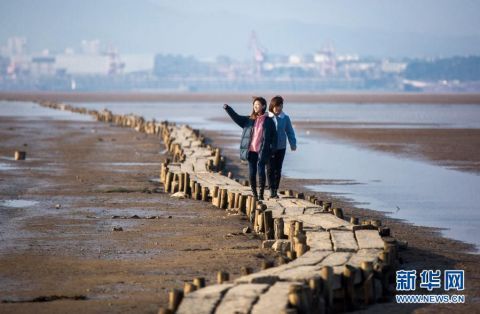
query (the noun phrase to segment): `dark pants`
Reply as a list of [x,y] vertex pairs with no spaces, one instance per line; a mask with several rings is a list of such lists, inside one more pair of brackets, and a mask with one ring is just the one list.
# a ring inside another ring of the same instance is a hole
[[281,172],[284,159],[285,155],[286,149],[282,149],[275,151],[275,152],[270,159],[268,164],[267,167],[269,182],[270,189],[274,190],[278,190],[281,178]]
[[260,189],[264,190],[266,178],[265,169],[265,163],[259,160],[259,155],[255,152],[249,151],[248,155],[249,171],[249,178],[252,189],[257,187],[256,181],[257,169],[258,169]]

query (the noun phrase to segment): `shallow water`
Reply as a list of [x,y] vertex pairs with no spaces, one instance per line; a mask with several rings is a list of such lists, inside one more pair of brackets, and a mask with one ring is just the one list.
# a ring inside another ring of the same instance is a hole
[[28,102],[19,102],[1,101],[0,99],[0,117],[7,117],[7,116],[19,118],[39,118],[53,120],[63,120],[80,121],[84,121],[93,120],[90,116],[73,113],[68,111],[54,110],[42,107],[34,103]]
[[15,170],[18,168],[10,164],[6,163],[4,163],[0,162],[0,171],[6,171]]
[[20,208],[31,207],[39,203],[37,201],[25,200],[3,200],[1,201],[0,202],[0,206],[3,206],[13,208]]

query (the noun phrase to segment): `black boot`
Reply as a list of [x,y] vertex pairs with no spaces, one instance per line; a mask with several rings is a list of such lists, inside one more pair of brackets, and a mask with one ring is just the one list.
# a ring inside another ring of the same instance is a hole
[[265,180],[260,180],[259,196],[259,200],[264,200],[264,194],[265,184]]
[[257,187],[257,181],[255,176],[251,176],[249,177],[250,181],[250,185],[253,195],[254,199],[257,200],[258,200]]
[[259,199],[259,197],[257,193],[256,187],[252,187],[252,191],[254,199],[257,200]]
[[279,198],[277,192],[277,190],[276,189],[272,189],[271,192],[271,198]]

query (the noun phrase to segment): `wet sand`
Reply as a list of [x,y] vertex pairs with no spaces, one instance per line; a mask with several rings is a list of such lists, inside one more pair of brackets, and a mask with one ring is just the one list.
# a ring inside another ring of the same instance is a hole
[[[217,270],[229,271],[233,278],[239,277],[241,265],[258,270],[263,260],[276,258],[268,251],[259,249],[260,241],[253,236],[241,234],[242,228],[248,224],[238,216],[230,216],[207,203],[190,200],[177,200],[163,193],[163,188],[148,180],[158,176],[160,162],[166,157],[158,152],[163,149],[157,137],[101,123],[87,121],[80,122],[27,118],[0,117],[0,313],[50,313],[54,312],[103,313],[108,312],[157,313],[159,306],[167,307],[167,290],[174,288],[182,289],[185,282],[197,277],[205,277],[208,284],[215,281]],[[27,161],[13,161],[13,152],[18,149],[27,151]],[[120,226],[123,231],[112,231]]]
[[[412,312],[419,313],[435,313],[439,312],[464,313],[472,313],[476,311],[480,302],[480,271],[478,267],[480,263],[480,255],[471,253],[474,249],[473,245],[446,238],[442,236],[439,229],[419,226],[414,225],[401,220],[388,217],[386,213],[365,209],[360,205],[338,196],[334,197],[330,194],[309,191],[308,195],[315,195],[320,199],[333,202],[334,207],[339,207],[343,208],[346,216],[354,216],[363,219],[381,219],[383,224],[390,227],[393,237],[408,242],[408,249],[400,252],[400,269],[411,270],[416,269],[417,273],[427,269],[435,270],[456,269],[465,269],[465,290],[456,292],[459,294],[465,294],[467,304],[436,305],[407,304],[396,304],[394,300],[388,303],[377,304],[366,309],[366,313],[408,313]],[[226,148],[221,152],[227,156],[229,170],[233,172],[234,176],[247,179],[247,165],[240,163],[238,155],[238,149],[232,148]],[[325,180],[307,180],[287,178],[282,178],[281,189],[291,189],[295,191],[308,191],[305,186],[314,184],[329,183]],[[203,131],[209,138],[213,139],[213,143],[222,147],[231,147],[232,138],[221,133],[210,131]],[[432,149],[439,148],[441,144],[431,145]],[[425,293],[427,290],[419,289],[416,293]],[[443,294],[443,288],[434,293]],[[380,142],[378,138],[373,138],[369,140],[374,143],[376,139]],[[449,142],[447,138],[437,140]]]
[[443,166],[469,172],[480,173],[480,129],[436,128],[415,128],[415,124],[410,128],[386,128],[379,126],[364,124],[360,127],[355,126],[358,124],[339,123],[304,122],[295,122],[296,127],[304,131],[310,131],[313,136],[324,136],[353,143],[367,148],[391,153],[410,158],[428,160]]

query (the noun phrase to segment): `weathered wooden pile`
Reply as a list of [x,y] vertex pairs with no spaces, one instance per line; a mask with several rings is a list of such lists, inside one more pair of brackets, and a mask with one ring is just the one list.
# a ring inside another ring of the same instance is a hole
[[174,312],[181,313],[323,313],[356,309],[375,302],[389,295],[397,262],[397,241],[390,236],[390,229],[381,225],[379,220],[360,221],[356,216],[346,220],[342,209],[333,207],[331,202],[324,202],[312,195],[308,196],[288,190],[281,193],[280,198],[260,202],[253,198],[247,181],[233,180],[231,174],[223,175],[225,158],[221,156],[219,149],[206,144],[201,134],[188,126],[164,122],[147,121],[135,115],[116,115],[107,110],[100,111],[88,110],[57,103],[41,103],[52,108],[90,114],[98,120],[132,128],[140,132],[159,134],[172,158],[161,164],[160,179],[165,191],[179,197],[185,197],[209,202],[221,209],[247,216],[255,232],[264,238],[262,246],[279,252],[281,257],[276,268],[266,263],[263,270],[252,274],[249,268],[243,268],[244,275],[233,281],[229,281],[229,273],[218,272],[218,284],[205,287],[205,279],[198,278],[186,283],[183,291],[174,290],[169,293],[169,309],[159,309],[164,313]]

